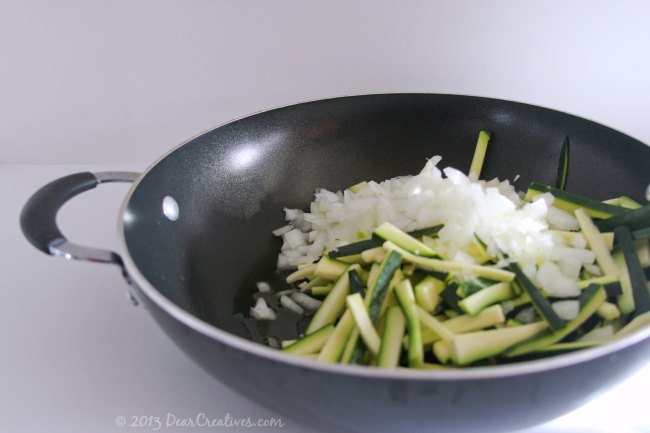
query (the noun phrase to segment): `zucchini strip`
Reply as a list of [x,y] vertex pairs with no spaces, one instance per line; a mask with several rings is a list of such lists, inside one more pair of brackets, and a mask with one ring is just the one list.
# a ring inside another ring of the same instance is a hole
[[339,247],[335,250],[331,251],[328,253],[331,258],[336,258],[350,256],[354,255],[359,254],[369,249],[375,248],[381,246],[382,241],[378,239],[368,239],[353,243],[352,243]]
[[345,308],[346,298],[349,294],[349,271],[353,269],[360,269],[357,264],[348,266],[348,272],[343,272],[323,301],[323,302],[312,318],[307,328],[306,333],[311,333],[324,326],[335,322]]
[[630,281],[627,275],[622,275],[620,267],[616,263],[606,246],[601,236],[598,228],[589,217],[584,210],[576,208],[575,215],[585,238],[590,248],[596,255],[596,262],[606,276],[621,278],[620,279],[622,293],[617,298],[617,303],[622,313],[627,314],[635,310],[634,298]]
[[650,227],[650,204],[649,204],[637,209],[628,210],[624,209],[624,212],[606,219],[599,221],[596,225],[600,231],[610,231],[619,226],[627,226],[630,231],[634,231],[644,229]]
[[390,241],[386,241],[383,245],[386,250],[395,251],[401,254],[404,259],[423,269],[428,270],[442,272],[457,272],[468,271],[476,276],[480,276],[498,281],[512,281],[516,275],[512,272],[498,268],[468,264],[463,262],[443,260],[421,257],[407,251]]
[[417,307],[417,316],[420,322],[425,326],[431,330],[441,339],[449,342],[454,338],[455,334],[446,327],[444,323],[440,321],[433,316],[428,313],[420,307]]
[[313,275],[317,265],[312,263],[311,265],[305,266],[288,275],[286,278],[286,283],[293,283],[303,279],[305,279]]
[[552,307],[550,303],[534,285],[517,264],[510,264],[510,268],[517,276],[517,280],[524,291],[530,298],[533,305],[542,318],[545,320],[552,329],[560,329],[565,325],[564,321],[559,317]]
[[626,226],[621,226],[614,229],[616,239],[621,246],[627,269],[630,280],[635,309],[635,315],[641,314],[650,311],[650,294],[644,272],[638,257],[634,243],[630,231]]
[[355,325],[352,331],[347,342],[346,342],[344,350],[339,363],[346,364],[358,364],[362,362],[365,350],[365,346],[360,338],[359,330]]
[[416,305],[413,290],[409,279],[403,281],[395,287],[394,292],[400,307],[405,317],[408,329],[408,348],[407,353],[409,366],[417,366],[424,362],[424,358],[422,338],[418,317],[418,307]]
[[470,177],[474,175],[476,180],[479,180],[486,154],[489,140],[490,140],[491,134],[489,131],[480,130],[479,134],[473,157],[470,168],[468,173]]
[[418,305],[431,314],[440,302],[440,294],[445,286],[444,282],[432,276],[426,275],[419,283],[415,285],[414,290],[415,298]]
[[419,229],[408,232],[407,234],[414,238],[419,239],[425,236],[431,237],[435,235],[443,228],[443,224],[432,226]]
[[330,324],[308,334],[282,349],[284,352],[296,355],[306,355],[318,353],[325,344],[334,330],[334,326]]
[[631,334],[632,333],[649,325],[650,325],[650,311],[642,314],[638,315],[634,318],[626,325],[617,332],[614,336],[615,339],[621,338]]
[[582,209],[576,209],[574,213],[578,221],[581,230],[590,248],[596,254],[596,261],[605,275],[614,277],[618,276],[620,272],[613,259],[603,239],[599,230],[588,215],[586,211]]
[[359,293],[363,295],[363,283],[357,269],[352,269],[348,271],[349,276],[350,294]]
[[347,296],[346,301],[349,311],[351,312],[358,329],[359,329],[360,335],[367,347],[375,356],[378,354],[381,342],[380,338],[374,327],[366,309],[362,298],[360,294],[356,293],[351,295]]
[[396,368],[399,364],[399,359],[401,352],[401,341],[404,335],[406,328],[406,321],[399,305],[389,308],[386,314],[386,318],[382,335],[381,344],[377,361],[377,366],[383,368]]
[[569,138],[570,137],[566,136],[561,149],[555,186],[557,189],[564,190],[566,185],[568,173],[569,157]]
[[395,272],[400,266],[402,258],[398,252],[391,251],[385,258],[380,267],[379,273],[374,285],[368,289],[366,296],[366,304],[368,308],[368,313],[372,323],[376,322],[380,314],[391,281]]
[[316,277],[325,278],[323,279],[334,281],[338,279],[341,275],[347,271],[349,264],[327,256],[323,256],[318,262],[313,272]]
[[447,364],[451,357],[451,347],[450,343],[444,340],[440,339],[440,340],[435,341],[432,347],[432,351],[435,356],[441,364]]
[[465,312],[471,316],[475,316],[486,307],[495,303],[511,299],[514,295],[510,283],[501,282],[484,288],[466,297],[458,302],[459,307]]
[[[451,332],[457,334],[480,330],[491,327],[496,325],[505,323],[506,319],[503,310],[500,305],[493,305],[484,309],[477,316],[471,316],[464,314],[443,321],[440,323]],[[439,340],[438,335],[428,327],[422,328],[422,339],[424,346],[433,343]]]
[[[625,208],[605,204],[599,201],[588,198],[556,188],[536,182],[532,182],[529,186],[525,198],[527,201],[531,201],[536,196],[545,193],[551,193],[555,199],[553,202],[553,206],[566,211],[572,213],[579,208],[583,208],[589,216],[596,218],[608,218],[614,215],[623,214],[627,212]],[[612,231],[610,229],[601,231]]]
[[355,322],[351,312],[349,310],[344,313],[326,342],[323,346],[317,358],[319,361],[338,362],[341,357],[351,333],[355,326]]
[[606,301],[597,309],[597,314],[605,320],[609,321],[617,319],[621,315],[620,311],[616,305]]
[[435,251],[420,241],[404,232],[388,222],[385,222],[375,229],[373,233],[377,236],[387,241],[390,241],[413,254],[420,256],[433,257],[437,255]]
[[628,196],[622,196],[607,200],[604,200],[603,203],[620,206],[629,209],[636,209],[642,207],[640,203],[633,199]]
[[451,348],[451,358],[457,365],[466,365],[476,361],[500,354],[507,349],[517,344],[536,336],[549,327],[546,322],[536,322],[531,324],[460,334],[456,335],[450,344]]
[[[344,257],[359,254],[367,250],[381,246],[384,240],[379,238],[374,237],[372,238],[352,243],[339,247],[335,250],[328,252],[329,257],[334,258]],[[443,226],[441,225],[434,225],[436,226],[427,227],[407,232],[408,235],[414,238],[419,239],[424,236],[432,236],[438,233]]]
[[606,301],[606,294],[604,288],[600,286],[593,285],[583,293],[592,295],[586,301],[580,310],[577,317],[568,322],[566,326],[558,330],[553,331],[549,330],[537,337],[523,342],[509,350],[503,355],[509,358],[523,355],[532,352],[534,352],[558,342],[575,330],[595,313],[600,306]]

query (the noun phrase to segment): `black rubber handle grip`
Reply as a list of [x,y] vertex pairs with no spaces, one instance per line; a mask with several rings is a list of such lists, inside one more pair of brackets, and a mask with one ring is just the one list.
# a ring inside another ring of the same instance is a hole
[[23,208],[20,217],[21,228],[26,238],[37,248],[47,254],[51,254],[50,247],[58,245],[66,241],[66,239],[57,226],[56,217],[59,210],[68,200],[85,191],[95,188],[99,183],[97,177],[89,171],[70,175],[56,180],[44,186],[31,196]]

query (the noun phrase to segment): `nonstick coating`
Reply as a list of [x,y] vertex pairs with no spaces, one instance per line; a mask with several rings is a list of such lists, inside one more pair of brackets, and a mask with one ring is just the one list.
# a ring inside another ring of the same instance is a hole
[[[479,130],[486,129],[493,133],[482,177],[508,179],[521,175],[515,184],[523,191],[531,180],[554,183],[559,154],[565,136],[571,139],[571,158],[567,190],[599,199],[606,199],[625,194],[642,201],[649,180],[650,150],[645,145],[621,133],[582,118],[534,106],[499,100],[464,96],[423,94],[389,94],[337,98],[300,104],[260,113],[220,126],[185,143],[162,158],[147,171],[132,192],[125,207],[123,230],[126,251],[141,277],[171,302],[202,321],[234,334],[247,337],[246,329],[233,315],[249,310],[256,281],[273,275],[280,243],[270,232],[284,224],[284,207],[306,209],[317,188],[339,190],[363,180],[377,180],[418,173],[428,158],[438,154],[444,157],[440,165],[468,170]],[[154,316],[185,350],[227,384],[250,396],[256,387],[244,379],[227,378],[219,369],[233,368],[232,373],[243,368],[232,363],[256,362],[273,374],[286,374],[286,369],[317,383],[334,378],[322,372],[309,372],[256,357],[210,339],[175,321],[154,304]],[[537,416],[517,415],[511,424],[519,426],[561,414],[577,404],[545,411],[545,401],[529,406],[538,412]],[[407,400],[411,385],[397,382],[377,408]],[[172,221],[163,214],[162,203],[167,195],[177,201],[180,211],[178,220]],[[277,401],[266,403],[260,400],[270,397],[271,383],[252,398],[279,410]],[[442,425],[481,426],[481,420],[464,417],[466,422],[446,420]],[[565,374],[547,379],[557,387],[568,381]],[[633,365],[635,357],[623,357],[622,365]],[[585,397],[597,387],[585,386]],[[367,394],[376,385],[363,385]],[[597,372],[607,367],[601,360]],[[356,423],[351,429],[365,430]],[[471,394],[465,387],[458,392]]]

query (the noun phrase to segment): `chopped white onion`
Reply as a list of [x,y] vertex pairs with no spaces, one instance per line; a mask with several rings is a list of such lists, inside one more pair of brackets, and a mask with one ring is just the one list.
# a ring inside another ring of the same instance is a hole
[[293,226],[289,225],[285,225],[273,231],[273,235],[277,236],[281,236],[287,233],[293,229]]
[[261,297],[257,299],[255,306],[250,309],[250,315],[253,319],[258,320],[275,320],[277,316],[275,311],[269,307],[265,300]]
[[292,300],[293,300],[307,311],[315,311],[319,308],[322,303],[322,301],[313,298],[304,293],[299,292],[295,292],[290,295]]
[[304,314],[304,309],[293,300],[289,297],[285,295],[284,295],[280,297],[280,304],[284,307],[300,315]]
[[457,169],[447,167],[442,171],[436,166],[441,159],[438,155],[428,161],[418,175],[398,177],[380,182],[368,181],[367,186],[357,191],[330,192],[324,189],[317,190],[308,212],[285,208],[285,217],[293,229],[283,234],[282,258],[278,258],[278,267],[284,269],[316,261],[323,253],[370,236],[375,228],[386,221],[405,231],[443,224],[436,240],[436,250],[442,258],[470,262],[474,259],[466,253],[477,236],[485,243],[487,252],[491,257],[508,257],[500,263],[505,266],[510,260],[519,263],[527,276],[549,294],[559,297],[575,296],[579,294],[575,281],[582,265],[592,265],[593,253],[579,240],[569,243],[550,229],[574,230],[578,228],[575,217],[552,206],[554,198],[549,194],[540,194],[533,203],[525,202],[510,182],[497,179],[474,181]]
[[298,291],[295,289],[287,289],[285,290],[279,291],[273,294],[272,296],[278,298],[282,296],[289,295]]
[[271,287],[269,283],[261,281],[256,283],[257,288],[259,292],[263,293],[267,293],[271,291]]
[[553,309],[561,319],[566,320],[571,320],[575,318],[578,314],[579,310],[579,302],[576,300],[563,300],[561,301],[557,301],[552,303],[551,305]]
[[298,229],[293,229],[283,235],[284,242],[285,242],[291,250],[295,249],[306,244],[304,234]]

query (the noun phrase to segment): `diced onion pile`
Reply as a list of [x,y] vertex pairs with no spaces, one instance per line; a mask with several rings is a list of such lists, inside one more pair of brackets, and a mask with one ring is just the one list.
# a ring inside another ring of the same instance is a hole
[[575,297],[580,291],[576,284],[581,267],[593,265],[596,255],[587,248],[585,239],[579,234],[568,241],[553,230],[577,230],[578,224],[573,215],[551,206],[554,197],[549,194],[540,195],[531,203],[524,201],[507,180],[478,181],[451,167],[440,170],[437,166],[442,157],[436,156],[427,162],[419,175],[394,178],[379,183],[370,181],[356,192],[349,190],[341,192],[318,190],[308,213],[295,209],[285,209],[287,225],[273,232],[284,239],[278,262],[278,269],[293,269],[301,265],[315,262],[326,252],[371,236],[373,229],[387,221],[405,231],[442,224],[436,244],[436,251],[445,259],[475,264],[476,258],[466,252],[477,237],[486,245],[489,256],[504,256],[503,267],[509,262],[520,263],[528,277],[538,286],[554,297]]

